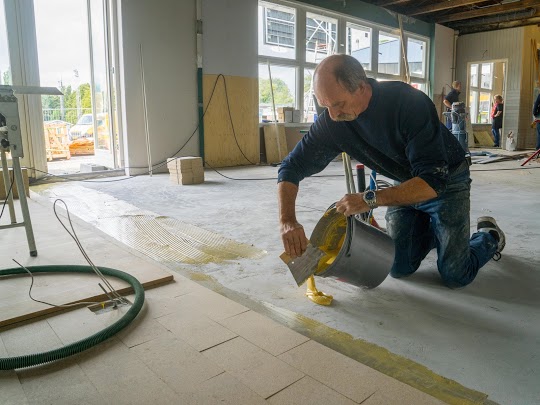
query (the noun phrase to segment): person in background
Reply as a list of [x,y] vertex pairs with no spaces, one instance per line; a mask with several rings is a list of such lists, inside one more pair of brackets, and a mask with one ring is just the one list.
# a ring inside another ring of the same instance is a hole
[[500,147],[500,132],[502,127],[503,111],[503,99],[501,95],[494,95],[494,102],[491,113],[492,123],[492,132],[494,139],[494,147]]
[[533,107],[533,111],[532,112],[535,119],[536,125],[537,135],[536,148],[534,149],[539,150],[540,148],[540,93],[537,97]]
[[[461,91],[461,81],[454,81],[452,84],[452,89],[445,97],[443,101],[444,104],[447,108],[447,112],[451,112],[452,104],[455,102],[459,102],[459,95]],[[446,123],[446,127],[450,130],[452,130],[452,123],[451,118],[447,115]]]

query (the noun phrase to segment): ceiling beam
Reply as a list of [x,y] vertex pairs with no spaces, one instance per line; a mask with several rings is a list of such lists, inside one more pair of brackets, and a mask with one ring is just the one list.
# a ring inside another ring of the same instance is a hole
[[491,16],[485,16],[474,19],[468,20],[461,20],[451,24],[455,29],[463,29],[469,26],[488,25],[507,23],[516,22],[527,20],[536,17],[540,17],[540,12],[534,8],[527,8],[527,9],[520,11],[503,14],[499,14]]
[[400,4],[409,2],[411,0],[381,0],[377,2],[376,5],[380,7],[385,7]]
[[414,9],[409,13],[406,14],[410,16],[425,14],[431,13],[464,6],[473,5],[479,3],[485,2],[487,0],[457,0],[455,1],[446,1]]
[[430,19],[434,22],[440,24],[455,21],[469,19],[491,15],[498,14],[502,14],[510,12],[517,11],[533,6],[538,6],[538,0],[523,0],[523,1],[494,6],[479,8],[479,9],[463,12],[450,14]]
[[510,28],[514,28],[523,26],[536,25],[540,25],[540,17],[534,17],[526,20],[507,22],[495,24],[482,24],[474,26],[467,27],[459,30],[459,35],[463,35],[491,31],[505,29]]

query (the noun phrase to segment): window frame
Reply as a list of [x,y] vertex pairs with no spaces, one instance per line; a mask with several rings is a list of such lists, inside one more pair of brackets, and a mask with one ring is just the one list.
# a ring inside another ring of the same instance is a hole
[[[310,13],[337,20],[337,53],[346,53],[347,37],[347,24],[371,29],[371,70],[366,70],[367,76],[377,80],[391,80],[406,81],[402,51],[400,46],[399,61],[399,74],[378,73],[379,31],[401,38],[398,28],[386,26],[344,14],[328,10],[323,8],[285,0],[259,0],[257,5],[274,5],[292,8],[296,9],[295,50],[296,59],[292,59],[276,56],[265,56],[258,53],[258,64],[266,64],[296,68],[295,88],[295,109],[299,109],[301,113],[301,122],[305,122],[304,78],[306,69],[315,69],[318,64],[306,60],[307,41],[306,32],[307,13]],[[425,57],[423,61],[425,73],[423,77],[415,75],[410,75],[410,81],[425,87],[425,93],[429,95],[430,85],[429,58],[431,38],[405,31],[402,39],[407,43],[409,38],[424,41],[426,45],[424,52]],[[407,46],[404,53],[407,54]],[[257,31],[260,32],[260,26]]]
[[[265,11],[263,18],[264,32],[264,37],[263,42],[264,44],[281,46],[288,47],[294,49],[294,44],[290,45],[286,44],[282,44],[278,42],[272,42],[268,40],[269,34],[268,22],[269,18]],[[293,43],[295,42],[296,30],[296,14],[295,16],[295,20],[292,24],[293,32]],[[277,22],[285,24],[291,23],[282,19],[274,18],[270,17],[271,20]],[[266,10],[266,7],[263,9]]]
[[[493,87],[494,61],[484,62],[469,62],[467,67],[468,93],[470,94],[469,99],[470,116],[471,124],[477,124],[486,125],[491,122],[490,109],[483,111],[479,108],[482,102],[481,97],[482,94],[488,94],[488,104],[491,108],[491,104],[493,97]],[[483,79],[482,69],[484,65],[490,65],[491,77],[489,87],[483,87]],[[476,83],[473,83],[472,70],[475,65],[477,66],[475,77]],[[471,101],[472,93],[477,94],[474,98],[474,106]],[[486,122],[482,122],[482,115],[487,114]]]

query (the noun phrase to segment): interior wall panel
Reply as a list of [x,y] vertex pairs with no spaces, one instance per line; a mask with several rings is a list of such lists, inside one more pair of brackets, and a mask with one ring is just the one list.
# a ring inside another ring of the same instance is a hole
[[[520,130],[522,126],[520,116],[521,104],[523,65],[523,45],[524,27],[459,36],[457,43],[457,53],[456,80],[460,80],[464,83],[468,83],[467,66],[468,62],[478,62],[507,59],[505,106],[503,134],[502,138],[503,142],[502,147],[506,145],[506,135],[510,130],[516,135],[518,147],[522,147],[522,135]],[[463,102],[465,95],[461,98]]]

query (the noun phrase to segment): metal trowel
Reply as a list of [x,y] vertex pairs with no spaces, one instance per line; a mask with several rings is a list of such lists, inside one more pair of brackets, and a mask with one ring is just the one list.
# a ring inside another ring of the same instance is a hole
[[292,258],[285,252],[280,255],[281,260],[287,265],[293,276],[298,286],[301,286],[310,276],[314,275],[317,270],[320,259],[325,256],[325,252],[309,243],[305,252],[300,257]]

